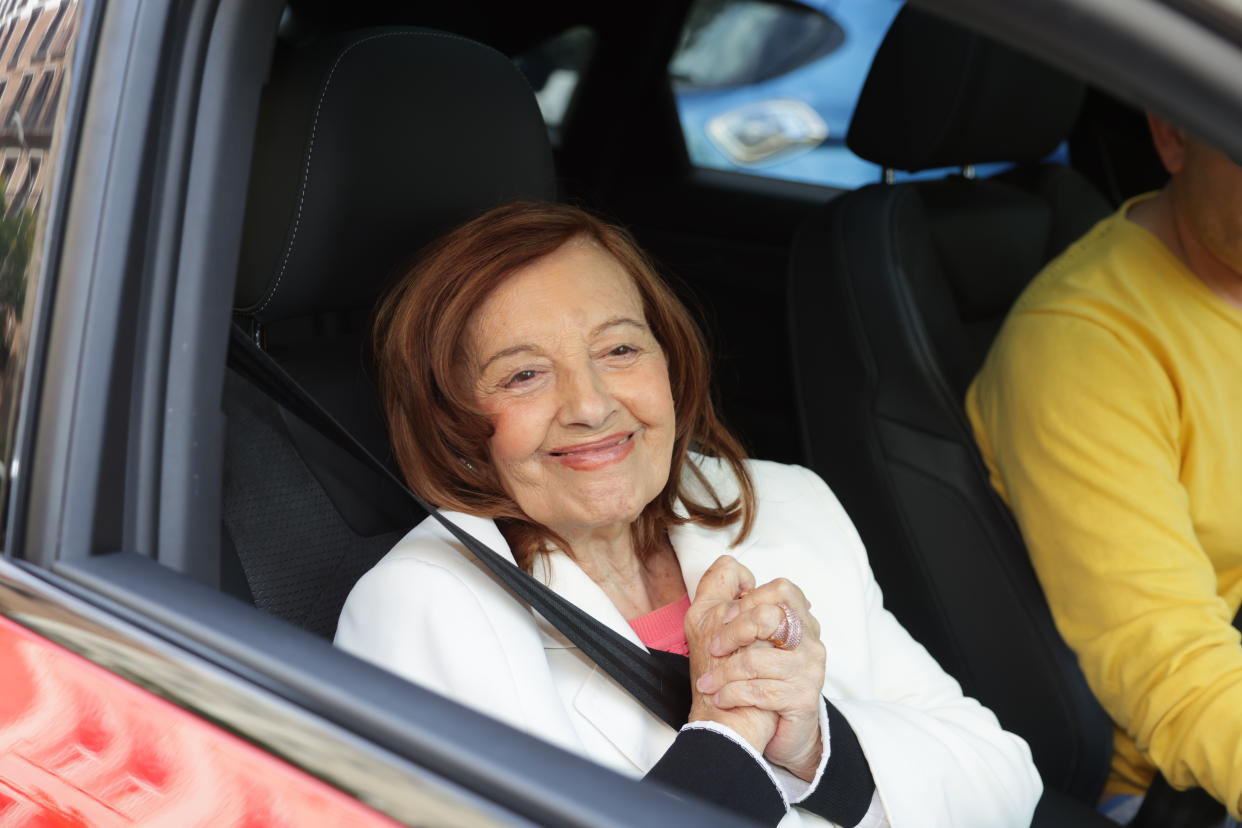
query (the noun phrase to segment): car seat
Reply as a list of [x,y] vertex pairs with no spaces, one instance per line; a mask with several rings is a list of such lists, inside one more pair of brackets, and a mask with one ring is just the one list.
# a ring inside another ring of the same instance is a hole
[[[338,33],[307,42],[279,45],[261,103],[235,299],[235,317],[285,370],[376,456],[392,461],[371,375],[368,348],[370,311],[390,277],[427,242],[487,208],[517,198],[551,199],[556,195],[551,147],[535,98],[517,68],[501,53],[458,36],[422,28],[381,28]],[[395,487],[276,404],[260,390],[231,372],[226,378],[224,405],[227,418],[221,585],[226,591],[321,635],[331,637],[343,602],[354,582],[423,517]]]
[[[1055,628],[1014,520],[991,488],[964,412],[963,396],[1014,298],[1046,262],[1111,210],[1106,200],[1074,169],[1043,161],[1069,133],[1082,99],[1083,85],[1022,55],[909,6],[898,15],[870,70],[847,139],[854,153],[889,170],[919,171],[954,166],[965,173],[932,180],[876,184],[842,195],[805,218],[791,250],[789,309],[794,370],[806,463],[828,481],[854,520],[865,542],[888,607],[965,689],[995,711],[1004,726],[1027,739],[1046,784],[1094,806],[1107,774],[1113,729]],[[1013,161],[1014,167],[984,180],[970,177],[971,165]]]
[[1169,177],[1151,139],[1146,117],[1143,112],[1099,90],[1088,88],[1076,125],[1069,137],[1069,146],[1075,167],[1088,177],[1113,204],[1117,205],[1134,196],[1163,187]]

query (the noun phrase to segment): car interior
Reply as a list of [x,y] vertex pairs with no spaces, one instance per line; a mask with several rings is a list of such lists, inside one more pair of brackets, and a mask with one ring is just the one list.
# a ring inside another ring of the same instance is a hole
[[1056,788],[1082,794],[1098,787],[1111,742],[1111,724],[1095,704],[1047,615],[1015,525],[992,490],[976,451],[961,402],[1012,302],[1041,266],[1113,209],[1092,182],[1071,167],[1042,161],[1074,126],[1085,90],[1081,83],[1022,55],[936,18],[909,10],[898,16],[875,58],[851,125],[850,142],[859,154],[888,168],[915,170],[1013,161],[1014,167],[986,179],[961,176],[868,187],[836,197],[804,218],[791,248],[789,277],[789,320],[805,462],[830,481],[861,531],[889,605],[972,694],[988,698],[1002,719],[1027,736],[1045,779]]
[[[390,458],[368,371],[368,314],[388,277],[428,240],[490,206],[518,198],[563,198],[601,210],[631,227],[702,316],[715,344],[721,409],[755,456],[804,463],[829,481],[858,525],[891,609],[965,687],[1029,740],[1048,785],[1088,803],[1099,794],[1111,747],[1111,728],[1053,627],[1012,520],[990,489],[960,402],[1006,312],[1027,280],[1131,191],[1043,159],[1081,125],[1086,86],[1012,50],[912,8],[899,15],[877,55],[849,131],[851,148],[884,168],[912,171],[1010,161],[1012,169],[987,180],[959,174],[838,194],[703,180],[676,151],[678,126],[662,68],[677,32],[625,31],[619,16],[579,10],[491,33],[437,20],[437,31],[383,14],[342,30],[319,9],[293,10],[263,90],[241,249],[235,318],[309,393],[378,457]],[[351,584],[422,517],[382,476],[360,473],[333,444],[244,381],[230,375],[223,398],[227,419],[221,587],[312,632],[329,637]],[[541,113],[510,56],[574,24],[598,31],[596,49],[553,150]],[[729,194],[732,210],[703,210],[714,193]],[[1101,147],[1094,175],[1109,171],[1113,155]],[[644,46],[621,55],[614,45],[638,36]],[[1143,133],[1113,138],[1131,148]]]
[[[227,216],[238,253],[230,314],[202,313],[205,371],[198,380],[224,414],[213,437],[220,454],[201,462],[210,490],[194,509],[219,516],[198,521],[199,537],[156,559],[172,570],[276,618],[297,653],[325,647],[351,585],[424,515],[388,476],[364,464],[233,365],[227,342],[231,325],[255,343],[389,470],[395,470],[373,384],[368,345],[371,308],[389,280],[427,241],[492,206],[517,198],[556,199],[593,209],[629,228],[698,317],[712,345],[717,406],[753,457],[809,466],[831,485],[862,534],[888,607],[962,685],[1029,742],[1050,795],[1094,807],[1107,774],[1112,729],[1053,625],[1015,524],[991,489],[964,415],[962,397],[1012,301],[1039,268],[1127,197],[1160,185],[1163,175],[1136,107],[1006,46],[913,7],[902,9],[875,57],[846,140],[854,153],[890,171],[941,173],[851,190],[696,167],[689,160],[668,70],[692,1],[642,0],[624,4],[474,0],[452,4],[294,0],[286,7],[255,3],[249,33],[231,46],[249,62],[219,81],[236,94],[226,110],[245,181],[230,181],[244,205]],[[563,118],[550,129],[519,60],[566,31],[589,29],[590,45]],[[976,165],[1006,163],[992,177],[976,177]],[[1045,160],[1062,146],[1069,164]]]

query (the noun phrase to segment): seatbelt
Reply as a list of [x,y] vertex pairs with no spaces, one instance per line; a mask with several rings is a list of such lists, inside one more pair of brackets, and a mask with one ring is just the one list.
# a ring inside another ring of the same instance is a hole
[[446,518],[440,511],[409,489],[387,466],[378,460],[304,389],[236,323],[231,330],[228,358],[229,367],[278,405],[299,418],[388,480],[442,525],[474,555],[495,578],[546,619],[649,710],[676,730],[686,722],[690,707],[688,664],[684,658],[661,652],[643,650],[574,605]]

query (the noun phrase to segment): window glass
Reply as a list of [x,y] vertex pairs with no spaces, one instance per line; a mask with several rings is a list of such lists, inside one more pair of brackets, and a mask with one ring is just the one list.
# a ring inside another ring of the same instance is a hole
[[[669,68],[689,157],[696,166],[853,189],[883,179],[882,168],[855,155],[845,145],[846,133],[872,61],[903,0],[695,0]],[[931,169],[912,173],[893,171],[894,181],[938,178],[957,170]],[[973,167],[971,174],[988,177],[1013,165],[1006,163],[989,163]],[[1069,153],[1064,143],[1047,160],[1066,164]]]
[[756,0],[696,0],[669,68],[689,155],[694,165],[839,187],[855,187],[881,179],[880,168],[853,155],[843,141],[871,61],[901,4],[900,0],[807,0],[781,3]]
[[16,470],[13,466],[13,437],[28,344],[30,309],[40,264],[39,252],[48,214],[47,193],[54,178],[58,141],[62,135],[73,43],[79,24],[79,0],[2,0],[0,8],[0,132],[0,310],[0,509],[7,508],[9,482]]
[[560,129],[579,83],[593,53],[596,35],[588,28],[581,25],[566,30],[514,59],[534,91],[554,145],[559,145]]

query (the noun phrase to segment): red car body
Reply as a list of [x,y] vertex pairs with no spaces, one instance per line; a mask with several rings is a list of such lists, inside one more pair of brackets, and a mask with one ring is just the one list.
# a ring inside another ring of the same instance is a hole
[[121,828],[125,826],[238,828],[322,826],[390,826],[398,824],[345,794],[229,732],[5,618],[0,618],[0,675],[5,677],[0,699],[0,826],[7,828]]

